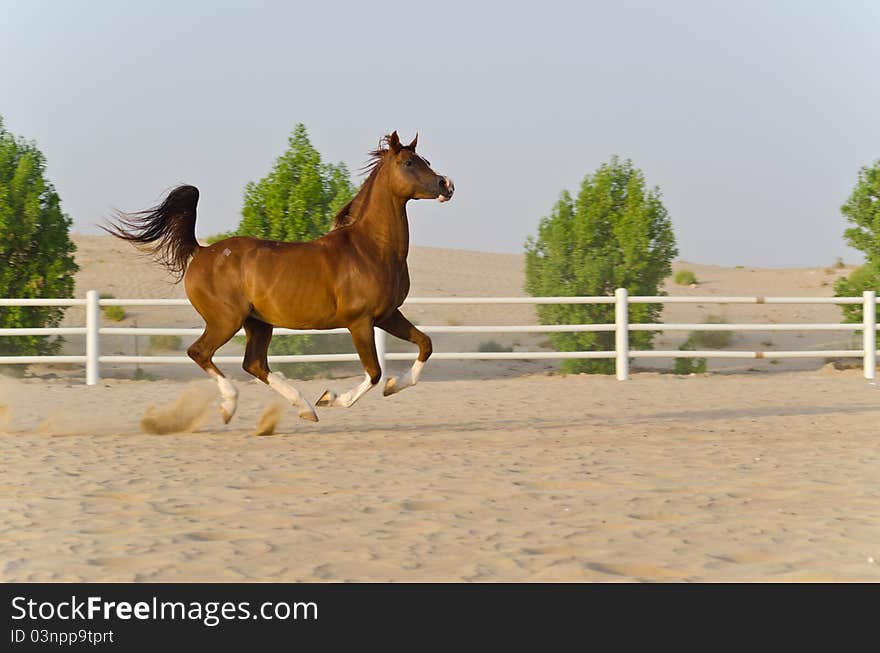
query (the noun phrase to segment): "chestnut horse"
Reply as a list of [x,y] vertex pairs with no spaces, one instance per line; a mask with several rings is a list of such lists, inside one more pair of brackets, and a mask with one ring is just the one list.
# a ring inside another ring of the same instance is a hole
[[194,231],[199,193],[194,186],[179,186],[159,206],[143,212],[119,215],[105,230],[151,253],[158,262],[184,280],[186,293],[192,305],[205,320],[205,331],[188,349],[187,354],[218,383],[222,399],[220,410],[225,423],[233,417],[237,406],[237,390],[211,360],[216,351],[244,326],[247,338],[243,368],[296,405],[300,418],[318,421],[314,406],[294,387],[268,368],[267,353],[274,326],[295,329],[349,329],[366,376],[362,383],[342,395],[326,390],[316,402],[318,406],[350,406],[380,381],[381,371],[374,340],[373,326],[419,346],[418,358],[406,375],[388,378],[383,392],[388,396],[415,384],[432,351],[431,339],[404,317],[399,308],[407,296],[410,285],[407,265],[409,230],[406,206],[410,199],[451,199],[455,188],[450,178],[434,173],[428,162],[416,153],[417,137],[408,145],[402,145],[395,130],[373,153],[369,175],[355,197],[336,216],[330,233],[310,242],[281,242],[234,236],[204,247],[197,242]]

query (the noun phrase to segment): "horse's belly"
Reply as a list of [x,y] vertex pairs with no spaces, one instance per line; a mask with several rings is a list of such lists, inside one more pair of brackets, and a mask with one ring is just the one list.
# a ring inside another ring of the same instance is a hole
[[254,317],[275,326],[294,329],[327,329],[341,326],[337,317],[335,307],[325,297],[305,292],[255,298],[252,304],[252,313]]
[[330,290],[325,283],[306,272],[302,274],[281,273],[262,275],[257,283],[249,284],[248,292],[253,316],[272,325],[287,328],[308,329],[324,329],[338,327],[336,315],[336,303]]

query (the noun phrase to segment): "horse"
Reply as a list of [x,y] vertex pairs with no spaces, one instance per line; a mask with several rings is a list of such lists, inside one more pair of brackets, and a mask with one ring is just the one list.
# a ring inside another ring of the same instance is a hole
[[283,377],[269,370],[267,354],[274,327],[322,330],[347,327],[366,375],[357,387],[341,394],[327,390],[314,402],[319,406],[349,407],[380,382],[382,373],[374,341],[374,326],[418,346],[418,357],[406,374],[386,379],[383,395],[390,396],[416,384],[432,352],[432,341],[399,311],[411,288],[407,260],[409,246],[408,201],[420,199],[450,200],[455,188],[451,178],[435,173],[426,159],[416,153],[418,135],[406,146],[394,130],[369,155],[368,176],[353,199],[335,215],[330,232],[309,242],[282,242],[239,236],[227,238],[206,246],[196,241],[195,226],[199,189],[188,184],[173,189],[157,207],[134,213],[119,213],[103,227],[110,234],[133,244],[183,282],[188,299],[205,321],[204,333],[187,349],[188,356],[216,381],[221,397],[220,412],[225,424],[236,414],[238,391],[212,361],[215,352],[243,327],[247,336],[242,368],[280,394],[298,409],[298,417],[317,423],[316,407]]

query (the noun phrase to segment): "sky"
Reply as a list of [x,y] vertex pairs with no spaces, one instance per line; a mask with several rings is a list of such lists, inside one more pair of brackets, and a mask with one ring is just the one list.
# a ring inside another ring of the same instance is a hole
[[267,174],[297,122],[303,122],[325,161],[344,162],[354,174],[382,135],[396,128],[407,143],[419,131],[419,150],[439,172],[455,179],[456,193],[451,203],[413,202],[409,209],[413,245],[518,253],[565,188],[575,193],[584,177],[614,155],[631,158],[651,186],[659,186],[676,234],[680,259],[701,263],[777,267],[830,265],[839,257],[850,263],[861,263],[862,254],[845,246],[840,208],[857,181],[859,168],[880,159],[880,1],[815,2],[811,0],[532,2],[305,2],[0,0],[0,115],[9,131],[35,141],[47,158],[47,170],[78,233],[93,233],[114,208],[131,211],[153,206],[168,189],[180,183],[194,183],[201,191],[197,232],[201,237],[228,230],[239,223],[244,185]]

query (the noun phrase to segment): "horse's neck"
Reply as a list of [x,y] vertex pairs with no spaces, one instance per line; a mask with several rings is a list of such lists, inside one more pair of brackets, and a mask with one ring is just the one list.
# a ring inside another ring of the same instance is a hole
[[362,217],[353,225],[359,236],[373,242],[383,254],[387,254],[389,259],[404,263],[408,254],[409,240],[409,230],[405,199],[394,196],[380,178],[376,179],[363,210]]

